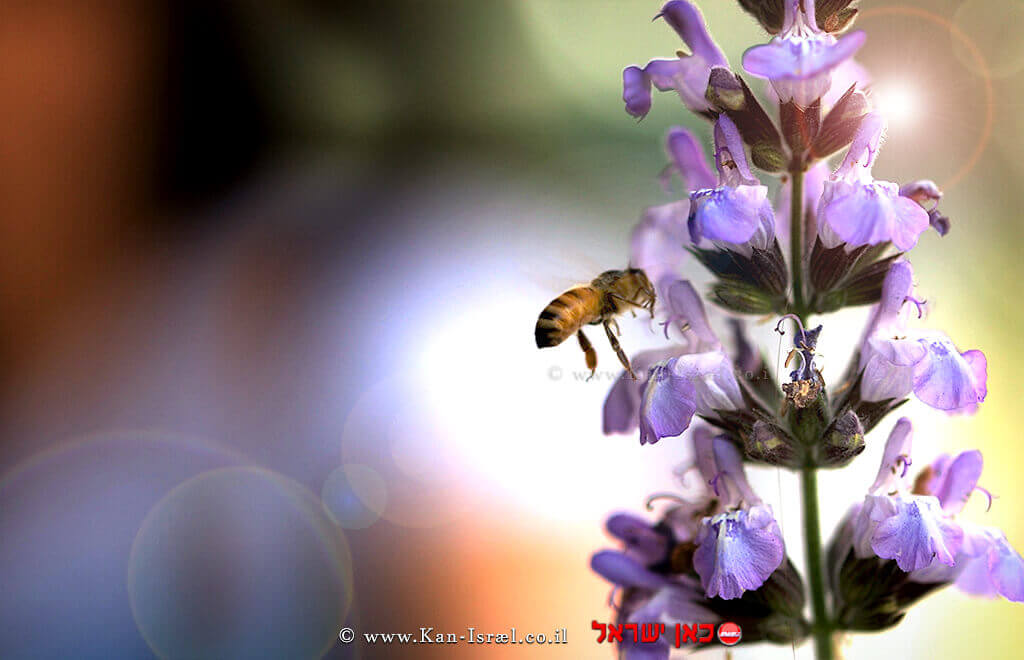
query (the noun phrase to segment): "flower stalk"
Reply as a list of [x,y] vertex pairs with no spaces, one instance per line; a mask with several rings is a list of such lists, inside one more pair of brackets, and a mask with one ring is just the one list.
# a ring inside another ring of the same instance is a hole
[[801,475],[801,487],[802,491],[805,550],[807,557],[807,572],[812,608],[812,630],[814,639],[816,660],[833,660],[834,655],[832,639],[833,625],[828,613],[825,592],[822,560],[823,556],[820,527],[817,481],[817,468],[812,465],[804,466]]
[[804,296],[803,274],[804,270],[803,259],[803,191],[804,173],[802,168],[794,168],[790,173],[791,181],[790,227],[791,265],[794,296],[792,313],[796,314],[802,322],[806,322],[807,311]]

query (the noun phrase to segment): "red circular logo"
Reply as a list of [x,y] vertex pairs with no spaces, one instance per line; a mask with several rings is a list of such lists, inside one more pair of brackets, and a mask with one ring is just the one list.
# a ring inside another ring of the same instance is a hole
[[736,644],[740,641],[742,635],[740,626],[732,622],[725,622],[720,625],[718,629],[718,638],[721,643],[727,646],[732,646]]

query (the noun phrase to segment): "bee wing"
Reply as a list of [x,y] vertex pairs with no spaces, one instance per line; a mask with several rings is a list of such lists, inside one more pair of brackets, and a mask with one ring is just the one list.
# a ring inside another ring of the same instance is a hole
[[555,295],[577,286],[587,285],[602,272],[611,268],[621,268],[621,265],[602,266],[599,260],[577,253],[568,255],[551,255],[547,258],[537,261],[522,268],[522,279],[531,283],[537,288]]

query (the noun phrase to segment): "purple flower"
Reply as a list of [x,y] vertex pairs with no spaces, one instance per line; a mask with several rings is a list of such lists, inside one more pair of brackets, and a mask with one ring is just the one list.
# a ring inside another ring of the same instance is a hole
[[956,582],[957,587],[969,594],[990,597],[1000,596],[1015,602],[1024,602],[1024,558],[1011,546],[1003,533],[997,528],[968,525],[964,528],[969,541],[965,542],[965,546],[970,545],[972,552],[961,559],[963,565]]
[[893,429],[887,442],[878,474],[862,505],[852,518],[853,546],[858,557],[877,556],[881,558],[895,560],[902,571],[909,572],[926,568],[936,562],[949,566],[955,566],[955,558],[963,543],[963,533],[960,527],[945,514],[938,498],[933,495],[916,495],[911,493],[906,478],[907,467],[911,463],[910,454],[912,431],[909,419],[901,418]]
[[[687,255],[685,248],[687,233],[686,224],[690,209],[689,198],[678,201],[647,208],[632,232],[630,262],[634,267],[643,269],[653,283],[670,276],[673,281],[678,278],[679,268]],[[678,173],[689,189],[695,189],[714,186],[714,179],[699,143],[689,130],[672,126],[666,139],[666,150],[670,158],[670,163],[664,174]],[[666,175],[662,184],[669,184]]]
[[608,392],[603,407],[603,433],[607,435],[615,433],[632,433],[638,426],[641,398],[650,376],[654,364],[677,356],[685,350],[685,346],[674,346],[667,349],[658,349],[640,352],[630,358],[630,362],[639,379],[633,380],[624,370]]
[[[721,348],[721,343],[711,327],[700,296],[687,280],[663,281],[657,286],[668,316],[664,324],[667,338],[669,325],[678,324],[683,342],[668,348],[641,352],[630,360],[640,377],[633,381],[624,370],[607,395],[603,411],[603,428],[605,434],[630,432],[637,428],[647,386],[653,375],[667,380],[652,390],[648,411],[654,416],[647,420],[647,432],[641,434],[642,443],[654,442],[661,437],[679,434],[668,432],[676,427],[677,415],[685,415],[687,422],[693,413],[686,414],[686,404],[681,404],[669,394],[674,388],[683,393],[684,400],[696,403],[697,389],[684,382],[672,380],[678,375],[664,372],[662,363],[686,354],[714,352]],[[662,412],[669,417],[666,421],[661,418]]]
[[717,417],[717,412],[741,409],[745,404],[730,359],[720,350],[694,354],[687,354],[658,363],[652,368],[650,377],[643,393],[639,416],[640,438],[641,444],[654,443],[664,437],[673,437],[679,435],[688,428],[695,413],[710,417]]
[[676,373],[674,368],[678,358],[672,358],[653,366],[643,393],[639,414],[640,444],[654,444],[664,437],[678,436],[689,427],[692,418],[696,411],[696,391],[689,379]]
[[815,21],[813,0],[786,0],[783,30],[767,44],[752,47],[745,52],[742,60],[744,68],[753,75],[769,79],[781,102],[792,102],[801,107],[808,107],[828,92],[832,84],[831,73],[849,58],[863,45],[866,37],[862,31],[852,32],[838,39],[820,30]]
[[[970,594],[991,597],[999,595],[1016,602],[1024,602],[1024,558],[1011,546],[1002,532],[996,528],[979,526],[965,521],[958,523],[963,531],[963,543],[952,567],[935,565],[915,572],[910,578],[919,582],[955,582],[960,589]],[[981,453],[975,450],[963,452],[953,459],[947,455],[940,455],[917,479],[916,490],[933,495],[937,498],[946,514],[951,517],[961,512],[969,497],[976,490],[984,490],[977,486],[983,463]]]
[[667,579],[663,576],[652,572],[638,560],[622,552],[611,550],[603,550],[594,554],[591,560],[591,569],[610,582],[625,587],[653,590],[659,589],[667,584]]
[[920,180],[903,185],[900,189],[900,195],[911,199],[919,204],[928,214],[930,226],[935,229],[940,236],[944,236],[949,232],[950,226],[949,218],[941,214],[938,208],[938,202],[941,198],[943,193],[933,181],[927,180]]
[[[615,514],[605,523],[609,533],[624,544],[623,551],[605,550],[595,553],[590,560],[592,569],[617,587],[626,589],[617,607],[619,623],[637,623],[641,624],[703,621],[717,622],[720,618],[705,607],[703,594],[697,581],[685,573],[670,573],[670,565],[665,562],[669,549],[680,543],[691,542],[696,532],[694,511],[707,505],[702,489],[697,502],[691,506],[682,505],[669,508],[656,525],[632,514]],[[626,658],[668,658],[670,650],[667,643],[638,640],[626,631],[620,649]]]
[[983,469],[983,458],[980,450],[961,452],[955,459],[945,454],[938,457],[924,473],[927,477],[920,485],[920,489],[937,497],[945,513],[954,515],[962,511],[970,496],[976,488]]
[[727,248],[749,256],[752,248],[767,249],[775,238],[775,220],[767,195],[767,189],[752,174],[747,162],[741,137],[735,124],[724,113],[718,117],[715,127],[716,164],[719,174],[719,187],[696,190],[691,193],[688,226],[693,245],[699,245],[704,237]]
[[667,173],[676,172],[681,178],[690,190],[715,186],[715,177],[709,166],[702,147],[694,135],[687,129],[674,125],[670,129],[666,138],[666,151],[670,159],[670,164],[666,171]]
[[739,450],[728,440],[716,438],[712,449],[717,473],[713,481],[723,506],[732,509],[714,516],[704,518],[696,540],[697,546],[694,556],[694,566],[707,596],[728,599],[739,598],[745,591],[758,589],[781,564],[785,555],[784,544],[780,530],[770,508],[754,493],[746,479]]
[[664,323],[666,338],[670,326],[677,325],[685,343],[685,353],[698,353],[711,351],[721,348],[721,342],[711,327],[701,297],[688,280],[676,280],[670,283],[663,280],[661,284],[662,296],[667,308],[668,317]]
[[904,252],[915,246],[920,235],[929,225],[928,213],[912,199],[900,195],[898,184],[872,179],[871,172],[884,130],[884,120],[877,113],[865,116],[842,164],[824,185],[821,199],[818,206],[819,237],[826,247],[833,248],[845,243],[848,251],[860,246],[891,242]]
[[703,17],[695,6],[682,0],[674,0],[665,4],[656,18],[663,18],[679,35],[692,51],[691,55],[679,55],[676,59],[652,60],[645,67],[629,66],[623,72],[623,97],[627,113],[638,118],[643,118],[649,112],[651,104],[651,83],[660,91],[676,90],[685,105],[695,112],[703,112],[712,108],[705,98],[705,94],[712,66],[728,66],[725,56],[708,34]]
[[670,540],[666,535],[658,530],[645,519],[629,513],[621,513],[610,516],[606,523],[606,528],[610,534],[622,542],[625,547],[625,553],[647,565],[655,564],[665,558],[668,552]]
[[959,526],[944,517],[935,497],[891,497],[894,508],[883,514],[884,509],[876,509],[877,525],[871,540],[872,548],[879,557],[895,560],[900,569],[907,572],[927,567],[935,561],[948,565],[955,565],[954,558],[963,541],[963,533]]
[[943,332],[907,329],[906,302],[912,302],[919,308],[923,304],[912,296],[913,272],[909,262],[895,262],[883,282],[882,300],[876,309],[861,347],[861,398],[866,401],[880,401],[903,397],[912,392],[923,402],[935,408],[952,412],[970,412],[987,396],[987,361],[982,351],[972,350],[961,353]]
[[690,202],[688,198],[675,202],[649,207],[644,212],[639,223],[634,228],[631,236],[630,255],[631,266],[644,270],[652,282],[657,283],[664,278],[676,279],[688,254],[685,249],[688,237],[686,224],[690,211]]

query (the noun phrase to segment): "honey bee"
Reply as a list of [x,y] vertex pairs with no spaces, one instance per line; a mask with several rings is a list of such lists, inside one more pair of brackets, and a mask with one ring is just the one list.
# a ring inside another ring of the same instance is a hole
[[571,335],[576,334],[592,378],[597,366],[597,355],[590,341],[582,331],[584,325],[603,325],[608,338],[620,361],[632,378],[636,378],[628,359],[617,338],[620,333],[615,317],[628,310],[635,314],[634,308],[648,310],[653,318],[656,292],[642,269],[629,268],[625,270],[610,270],[602,273],[588,285],[574,287],[559,296],[546,306],[539,316],[535,329],[536,347],[541,348],[559,345]]

